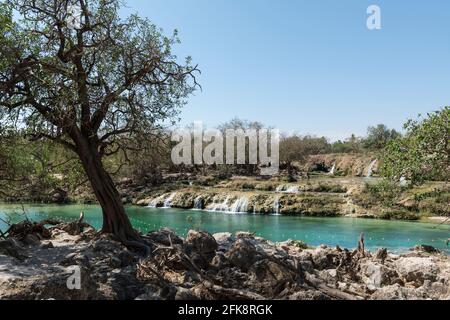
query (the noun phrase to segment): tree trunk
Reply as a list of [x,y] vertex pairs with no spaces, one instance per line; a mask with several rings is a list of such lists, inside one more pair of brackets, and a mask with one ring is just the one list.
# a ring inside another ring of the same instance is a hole
[[126,214],[119,194],[109,173],[105,170],[96,146],[92,146],[89,142],[85,141],[77,144],[78,149],[77,151],[84,169],[91,184],[94,193],[102,209],[103,217],[103,225],[102,232],[106,233],[110,233],[118,237],[119,240],[126,245],[133,246],[140,246],[136,244],[140,239],[139,235],[133,228]]

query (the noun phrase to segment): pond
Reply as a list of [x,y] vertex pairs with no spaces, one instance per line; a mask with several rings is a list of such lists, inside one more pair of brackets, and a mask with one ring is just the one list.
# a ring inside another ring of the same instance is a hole
[[[155,230],[165,227],[169,227],[183,237],[189,229],[201,229],[211,233],[222,232],[249,231],[253,232],[257,235],[273,241],[283,241],[289,239],[302,240],[311,245],[316,246],[322,244],[333,246],[337,245],[348,248],[355,248],[361,231],[365,233],[366,247],[372,250],[383,247],[395,252],[404,252],[418,244],[424,244],[431,245],[450,254],[450,249],[446,245],[446,241],[450,236],[450,225],[439,225],[427,223],[362,219],[352,218],[321,218],[236,214],[188,210],[151,208],[130,206],[126,209],[134,227],[144,232]],[[24,209],[28,218],[34,220],[40,220],[51,217],[67,221],[72,221],[78,218],[81,211],[85,212],[85,221],[97,228],[101,227],[102,220],[100,207],[93,205],[25,205]],[[20,205],[0,204],[0,218],[9,217],[14,223],[23,219],[22,209]],[[0,227],[3,231],[6,227],[5,223],[0,221]]]

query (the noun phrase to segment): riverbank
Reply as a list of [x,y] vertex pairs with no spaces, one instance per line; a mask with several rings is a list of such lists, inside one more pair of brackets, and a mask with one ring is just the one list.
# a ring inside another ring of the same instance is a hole
[[334,177],[321,175],[305,179],[300,179],[296,182],[285,182],[275,178],[267,180],[248,177],[236,177],[232,179],[200,184],[196,181],[180,181],[176,183],[169,183],[156,188],[141,190],[139,194],[129,200],[134,204],[142,206],[167,207],[240,213],[296,215],[328,217],[345,216],[368,218],[407,220],[418,220],[436,216],[446,217],[450,215],[450,192],[448,185],[442,182],[430,182],[420,187],[406,188],[390,191],[383,190],[385,187],[378,178]]
[[[426,246],[405,254],[397,255],[382,249],[375,252],[368,252],[360,246],[360,250],[349,250],[324,246],[310,248],[298,240],[275,243],[246,232],[212,234],[191,230],[184,239],[167,229],[146,234],[145,238],[153,254],[147,258],[143,258],[107,236],[98,234],[86,224],[82,229],[70,227],[66,224],[60,224],[48,229],[36,228],[15,238],[0,242],[0,299],[137,299],[141,300],[176,299],[288,299],[292,300],[317,299],[450,299],[450,259]],[[81,275],[79,291],[67,289],[67,281],[78,266]]]

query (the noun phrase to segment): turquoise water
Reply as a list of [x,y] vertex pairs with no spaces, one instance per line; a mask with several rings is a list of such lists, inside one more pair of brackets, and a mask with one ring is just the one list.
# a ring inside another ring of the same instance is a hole
[[[250,231],[273,241],[283,241],[289,239],[303,240],[311,245],[327,244],[331,246],[340,245],[341,247],[354,248],[361,232],[366,234],[366,246],[371,249],[383,247],[395,252],[404,252],[418,244],[428,244],[445,251],[450,254],[450,249],[446,247],[445,241],[450,237],[450,225],[439,225],[415,222],[390,221],[344,218],[321,218],[249,215],[238,215],[215,212],[208,212],[188,210],[127,207],[127,212],[134,226],[144,232],[169,227],[180,235],[185,235],[189,229],[202,229],[212,233],[221,232]],[[57,218],[68,221],[78,218],[81,211],[85,212],[86,221],[95,227],[100,227],[102,221],[100,208],[92,205],[67,205],[63,206],[51,205],[26,205],[25,210],[28,217],[33,220],[39,220],[50,217]],[[24,218],[19,213],[23,210],[17,205],[0,205],[0,218],[5,218],[6,214],[15,222]],[[3,231],[7,225],[0,221],[0,227]]]

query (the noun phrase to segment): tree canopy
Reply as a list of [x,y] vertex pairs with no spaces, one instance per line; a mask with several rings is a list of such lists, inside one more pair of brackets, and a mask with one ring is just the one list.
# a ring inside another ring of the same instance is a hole
[[438,111],[428,114],[426,118],[421,118],[418,120],[409,120],[404,126],[406,133],[404,137],[400,137],[390,142],[383,152],[383,161],[382,170],[384,175],[394,180],[398,180],[402,177],[410,179],[414,184],[418,184],[422,183],[426,180],[433,179],[445,181],[450,181],[450,107],[447,106]]
[[[115,233],[122,240],[133,240],[137,238],[126,216],[117,191],[102,162],[103,158],[120,152],[125,153],[144,137],[151,134],[167,119],[174,119],[190,94],[197,88],[196,74],[198,70],[189,57],[181,64],[172,51],[172,47],[179,42],[176,31],[171,37],[164,36],[160,30],[148,20],[135,15],[122,19],[119,14],[120,0],[6,0],[2,5],[1,23],[3,28],[0,51],[0,126],[21,128],[34,140],[47,139],[63,145],[77,154],[90,181],[94,192],[102,207],[104,219],[103,231]],[[12,23],[10,10],[17,12],[17,19]]]

